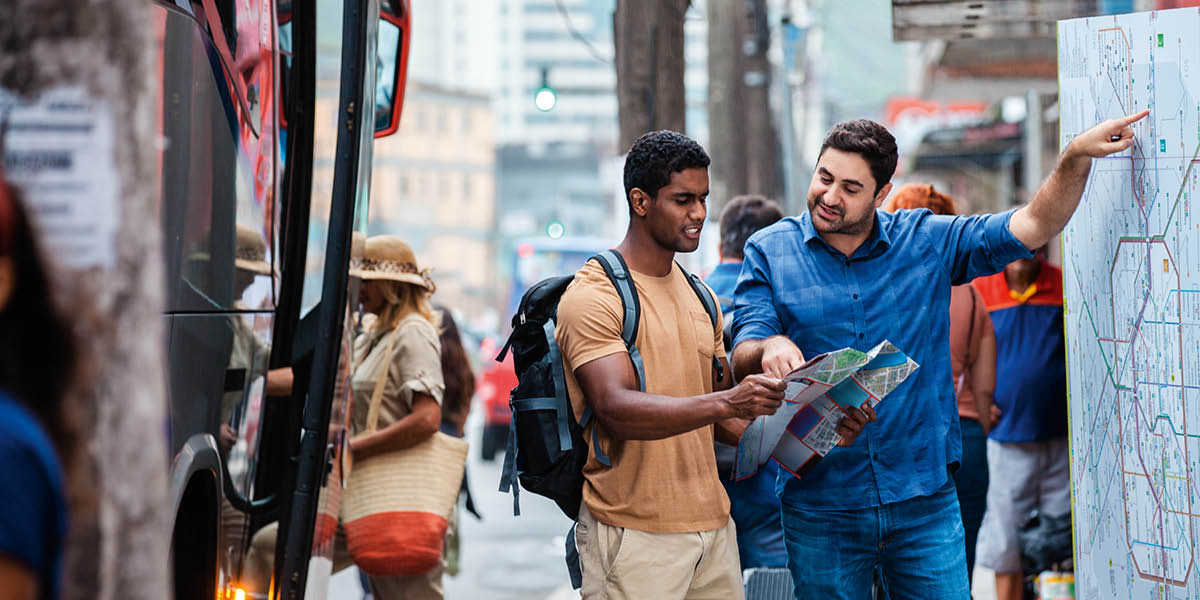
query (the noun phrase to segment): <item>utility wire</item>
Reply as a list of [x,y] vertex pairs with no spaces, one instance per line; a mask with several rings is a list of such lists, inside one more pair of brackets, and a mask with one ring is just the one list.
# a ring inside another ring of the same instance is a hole
[[561,0],[554,0],[557,7],[570,34],[578,41],[585,45],[588,49],[593,58],[602,63],[612,65],[613,61],[607,58],[599,52],[591,42],[575,28],[567,10]]

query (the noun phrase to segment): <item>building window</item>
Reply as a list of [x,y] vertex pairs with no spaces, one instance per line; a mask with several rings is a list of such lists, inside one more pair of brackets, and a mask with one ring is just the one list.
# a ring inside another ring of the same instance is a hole
[[468,173],[463,176],[463,197],[465,203],[470,203],[472,194],[471,177]]
[[472,124],[471,114],[469,110],[464,110],[461,116],[461,120],[460,127],[461,132],[465,134],[469,134],[471,130]]

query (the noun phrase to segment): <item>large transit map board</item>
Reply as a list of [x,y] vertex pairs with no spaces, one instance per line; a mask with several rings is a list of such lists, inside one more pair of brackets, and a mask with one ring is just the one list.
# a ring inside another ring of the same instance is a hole
[[1134,125],[1135,143],[1131,149],[1093,162],[1081,205],[1063,234],[1063,255],[1077,598],[1200,598],[1196,543],[1200,542],[1200,325],[1200,212],[1196,212],[1200,111],[1200,8],[1061,21],[1058,28],[1061,144],[1065,147],[1072,137],[1102,120],[1151,109],[1149,117]]

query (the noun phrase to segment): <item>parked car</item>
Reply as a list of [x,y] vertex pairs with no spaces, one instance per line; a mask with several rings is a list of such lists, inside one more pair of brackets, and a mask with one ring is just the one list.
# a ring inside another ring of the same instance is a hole
[[503,362],[492,362],[483,371],[479,377],[476,388],[477,393],[481,399],[484,409],[484,425],[481,444],[481,459],[490,461],[494,459],[497,450],[506,448],[511,419],[511,410],[509,404],[510,392],[518,383],[511,353],[506,355]]

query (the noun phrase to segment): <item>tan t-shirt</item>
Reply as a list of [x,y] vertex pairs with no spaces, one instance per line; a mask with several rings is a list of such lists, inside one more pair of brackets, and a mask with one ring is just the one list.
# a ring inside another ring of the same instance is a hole
[[394,329],[384,332],[369,330],[361,335],[355,343],[352,382],[353,399],[351,425],[352,436],[365,432],[370,402],[378,380],[386,366],[387,376],[383,391],[377,429],[387,427],[412,412],[412,397],[415,392],[427,394],[440,404],[443,396],[444,385],[440,362],[440,338],[434,326],[419,314],[405,316]]
[[[660,440],[613,440],[601,426],[599,433],[600,448],[611,458],[612,468],[601,465],[591,451],[584,472],[583,500],[595,519],[606,524],[652,532],[697,532],[723,528],[729,520],[729,500],[719,480],[713,451],[714,429],[710,426]],[[712,356],[724,357],[720,323],[715,329],[705,309],[676,265],[666,278],[633,272],[633,278],[640,301],[641,317],[636,344],[643,358],[646,377],[646,392],[680,398],[680,402],[712,391]],[[591,260],[580,269],[558,304],[556,339],[562,351],[568,389],[576,416],[582,415],[586,401],[573,373],[577,367],[615,353],[628,354],[621,337],[623,309],[616,289],[598,264]],[[585,431],[590,444],[592,426]]]

